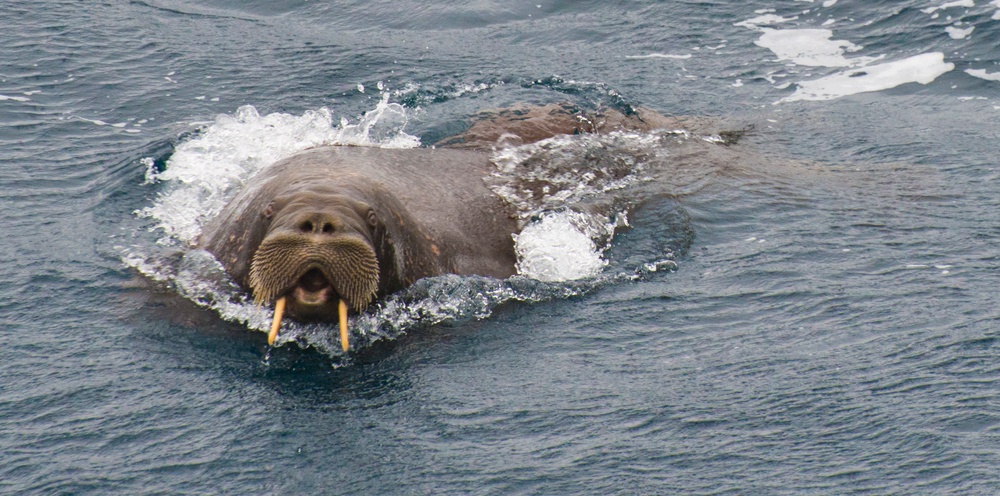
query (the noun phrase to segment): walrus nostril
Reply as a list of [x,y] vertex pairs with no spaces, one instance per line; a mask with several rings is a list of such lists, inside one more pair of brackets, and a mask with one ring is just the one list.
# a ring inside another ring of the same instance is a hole
[[337,229],[335,223],[329,220],[322,218],[318,218],[314,217],[302,221],[298,224],[297,228],[300,232],[308,234],[333,234]]

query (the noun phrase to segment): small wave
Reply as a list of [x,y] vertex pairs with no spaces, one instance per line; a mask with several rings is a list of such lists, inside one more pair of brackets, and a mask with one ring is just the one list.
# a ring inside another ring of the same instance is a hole
[[674,54],[654,53],[643,55],[628,55],[624,57],[627,59],[675,59],[684,60],[692,58],[692,54]]
[[0,94],[0,101],[11,101],[22,102],[22,103],[31,101],[31,98],[24,96],[13,96]]

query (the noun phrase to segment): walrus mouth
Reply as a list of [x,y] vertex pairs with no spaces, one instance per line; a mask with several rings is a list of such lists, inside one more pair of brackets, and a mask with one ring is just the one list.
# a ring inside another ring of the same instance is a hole
[[257,304],[276,302],[275,313],[268,344],[273,344],[286,306],[290,303],[295,310],[292,317],[309,318],[332,318],[332,305],[336,303],[338,320],[340,325],[342,345],[347,352],[346,314],[348,306],[359,312],[369,305],[374,298],[379,278],[378,262],[373,249],[363,240],[354,236],[321,237],[290,233],[281,233],[269,237],[263,242],[253,257],[248,282]]
[[[276,339],[279,331],[286,305],[287,297],[281,297],[276,302],[272,324],[268,336],[268,345],[272,345]],[[349,350],[349,336],[347,326],[347,306],[344,300],[340,299],[338,302],[338,317],[340,333],[340,338],[343,351],[346,352]]]

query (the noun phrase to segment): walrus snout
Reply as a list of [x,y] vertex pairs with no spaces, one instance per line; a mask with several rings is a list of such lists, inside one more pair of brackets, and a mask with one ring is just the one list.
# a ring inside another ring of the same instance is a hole
[[253,257],[248,282],[257,303],[271,302],[280,297],[290,296],[289,313],[294,316],[308,318],[337,318],[336,301],[341,298],[357,311],[361,311],[374,300],[379,280],[379,266],[375,251],[368,240],[352,234],[319,234],[284,230],[266,237]]

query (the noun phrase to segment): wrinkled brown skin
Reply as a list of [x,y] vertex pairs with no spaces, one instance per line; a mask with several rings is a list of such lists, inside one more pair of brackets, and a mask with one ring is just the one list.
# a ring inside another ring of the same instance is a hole
[[[515,274],[515,255],[512,236],[518,228],[509,206],[486,186],[482,178],[494,171],[487,150],[502,144],[525,144],[558,135],[627,130],[644,131],[677,124],[672,120],[644,108],[627,115],[614,109],[585,114],[567,103],[486,112],[478,116],[466,132],[438,143],[438,148],[394,149],[342,146],[326,146],[307,150],[271,165],[253,177],[212,222],[205,226],[198,245],[212,253],[245,290],[252,291],[248,280],[254,255],[265,238],[294,230],[303,217],[330,219],[335,228],[326,233],[319,228],[302,236],[346,235],[362,239],[374,249],[380,268],[376,300],[411,285],[420,278],[450,273],[505,278]],[[287,314],[295,319],[337,320],[336,301],[308,312],[290,300]]]

